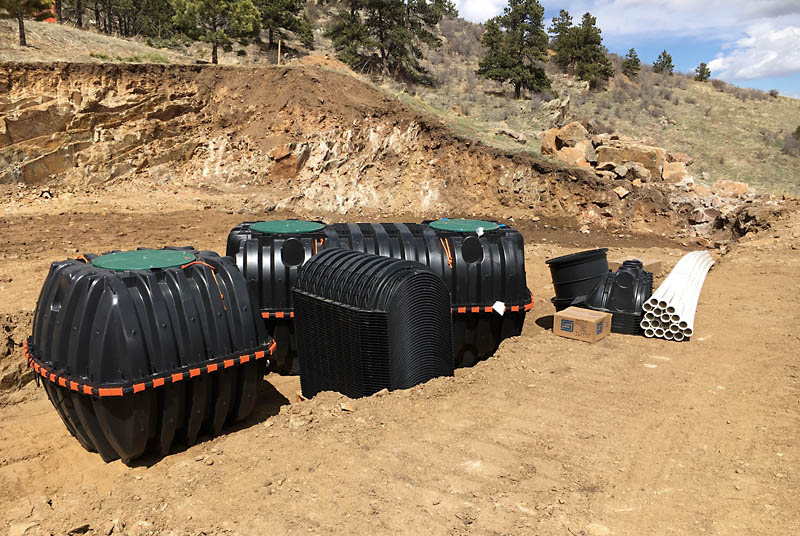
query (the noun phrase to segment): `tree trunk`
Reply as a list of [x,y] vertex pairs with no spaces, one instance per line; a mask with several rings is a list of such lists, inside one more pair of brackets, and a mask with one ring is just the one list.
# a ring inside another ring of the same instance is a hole
[[102,31],[101,25],[102,26],[101,21],[99,4],[99,0],[95,0],[94,5],[94,13],[96,30],[98,31]]
[[274,33],[273,28],[270,27],[268,31],[268,39],[269,49],[273,48],[274,44]]
[[214,41],[212,45],[212,64],[218,64],[218,45],[216,41]]
[[521,82],[516,82],[515,85],[515,97],[518,101],[521,97]]
[[83,24],[82,13],[83,8],[82,7],[82,0],[76,0],[76,25],[78,28],[82,28]]
[[19,29],[19,38],[20,46],[27,47],[26,37],[23,18],[21,13],[17,13],[17,17]]
[[63,21],[62,16],[62,0],[55,0],[54,5],[55,10],[56,20],[58,24],[62,24]]
[[113,34],[113,20],[112,3],[110,0],[106,0],[106,18],[105,33],[109,35]]

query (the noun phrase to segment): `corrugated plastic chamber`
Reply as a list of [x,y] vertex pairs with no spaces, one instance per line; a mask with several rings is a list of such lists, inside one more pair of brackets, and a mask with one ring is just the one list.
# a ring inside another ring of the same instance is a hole
[[290,291],[301,265],[317,252],[332,248],[342,248],[387,257],[418,262],[426,266],[443,280],[451,295],[453,319],[454,353],[456,366],[468,366],[493,354],[502,340],[521,333],[526,313],[532,306],[532,297],[526,285],[523,239],[518,231],[495,222],[476,220],[440,220],[421,223],[346,223],[323,226],[318,222],[284,221],[280,222],[243,223],[232,230],[228,238],[227,254],[233,257],[258,296],[258,302],[271,334],[279,342],[274,364],[280,373],[292,370],[294,353],[293,318],[295,313]]
[[185,247],[159,250],[138,250],[53,262],[38,300],[32,335],[25,345],[29,362],[43,382],[46,393],[72,435],[89,451],[97,451],[106,462],[119,458],[127,463],[144,455],[166,455],[175,443],[194,444],[200,434],[218,435],[225,424],[244,419],[255,406],[258,383],[263,377],[274,344],[254,306],[246,283],[232,259]]
[[330,249],[313,256],[301,269],[293,291],[297,347],[300,365],[300,376],[303,395],[310,398],[322,391],[335,391],[354,398],[370,395],[382,389],[405,389],[436,377],[453,375],[450,294],[442,280],[421,264],[341,249]]

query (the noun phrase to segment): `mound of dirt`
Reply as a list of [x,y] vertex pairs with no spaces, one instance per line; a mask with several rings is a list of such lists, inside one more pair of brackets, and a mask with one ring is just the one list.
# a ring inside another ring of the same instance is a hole
[[349,66],[330,54],[320,54],[316,53],[301,57],[291,63],[295,64],[325,68],[343,72],[347,74],[353,75],[355,74]]
[[[380,90],[352,76],[326,68],[299,66],[245,68],[190,66],[53,64],[2,64],[0,74],[6,95],[0,99],[0,172],[0,182],[82,188],[88,185],[142,184],[148,186],[193,187],[224,190],[243,186],[266,207],[312,216],[321,212],[376,217],[388,211],[398,215],[465,215],[525,219],[535,216],[557,218],[574,225],[692,237],[686,221],[700,200],[694,193],[676,191],[677,186],[651,183],[637,184],[599,176],[577,168],[567,169],[522,155],[511,156],[458,137],[436,120],[411,111]],[[332,60],[305,60],[330,64]]]
[[22,357],[22,345],[30,334],[33,317],[32,312],[21,312],[16,314],[6,314],[0,315],[0,402],[2,402],[6,394],[19,390],[33,379],[33,371],[27,365]]

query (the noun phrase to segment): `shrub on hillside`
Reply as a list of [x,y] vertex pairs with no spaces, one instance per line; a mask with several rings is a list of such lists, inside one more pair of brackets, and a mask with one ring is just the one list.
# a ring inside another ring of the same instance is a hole
[[800,155],[800,127],[794,132],[786,134],[783,141],[782,152],[790,156],[799,157]]
[[775,98],[777,98],[779,95],[779,91],[776,89],[773,89],[769,90],[769,96]]
[[715,89],[720,92],[724,92],[728,84],[721,80],[717,79],[713,79],[712,78],[711,83],[714,88]]

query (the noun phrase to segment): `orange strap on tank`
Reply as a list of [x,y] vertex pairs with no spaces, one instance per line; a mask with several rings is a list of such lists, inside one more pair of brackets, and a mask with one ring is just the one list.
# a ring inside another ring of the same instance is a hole
[[215,268],[211,265],[207,263],[200,261],[195,260],[186,264],[181,266],[181,269],[185,269],[193,265],[201,265],[209,268],[212,272],[212,276],[217,286],[220,297],[223,303],[223,309],[227,310],[225,303],[224,296],[222,292],[215,273]]
[[312,246],[313,254],[316,255],[318,251],[319,247],[321,247],[324,243],[324,238],[319,238],[321,239],[314,239],[313,242]]
[[446,238],[439,238],[440,242],[445,252],[447,259],[449,267],[453,270],[453,261],[452,252],[450,248],[450,244],[448,243]]

